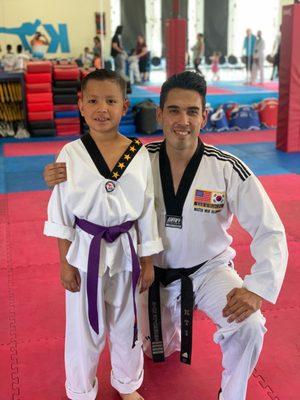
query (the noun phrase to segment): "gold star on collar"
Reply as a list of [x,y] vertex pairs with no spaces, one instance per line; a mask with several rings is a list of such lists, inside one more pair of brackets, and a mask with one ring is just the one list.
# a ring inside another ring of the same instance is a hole
[[124,159],[127,161],[131,159],[131,156],[129,154],[125,154],[127,155],[124,155]]
[[118,166],[121,170],[125,168],[125,166],[123,162],[119,162],[118,165]]
[[130,146],[130,151],[134,153],[136,150],[137,149],[133,146]]
[[113,177],[117,179],[120,175],[119,174],[118,172],[114,172],[113,175]]
[[138,145],[142,144],[141,143],[138,139],[135,139],[134,142]]

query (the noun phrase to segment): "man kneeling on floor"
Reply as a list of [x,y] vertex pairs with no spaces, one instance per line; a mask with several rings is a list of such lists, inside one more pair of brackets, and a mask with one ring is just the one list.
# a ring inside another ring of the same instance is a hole
[[[205,125],[207,116],[205,108],[206,82],[201,75],[191,72],[183,72],[168,79],[162,86],[157,118],[163,129],[165,140],[146,145],[151,157],[159,235],[163,239],[164,251],[153,257],[155,268],[155,280],[148,293],[142,295],[142,307],[149,312],[149,320],[142,320],[145,353],[153,357],[154,361],[161,361],[175,351],[180,351],[180,361],[190,364],[191,360],[192,326],[193,308],[201,310],[213,321],[216,327],[214,341],[220,345],[223,356],[222,364],[224,368],[218,398],[225,400],[245,400],[248,380],[258,360],[262,348],[265,331],[265,319],[260,310],[263,299],[275,304],[281,288],[287,264],[288,253],[284,228],[276,211],[258,179],[244,163],[233,155],[203,143],[199,137],[199,131]],[[233,260],[236,254],[231,245],[233,238],[227,233],[235,214],[242,227],[252,235],[251,252],[255,262],[247,276],[242,280],[234,268]],[[55,163],[46,166],[44,174],[47,185],[52,186],[67,179],[65,164]]]

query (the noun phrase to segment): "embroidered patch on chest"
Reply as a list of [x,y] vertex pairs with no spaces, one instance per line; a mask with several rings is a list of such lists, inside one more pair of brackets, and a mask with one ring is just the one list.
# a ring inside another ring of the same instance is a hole
[[224,192],[211,191],[199,189],[195,189],[194,204],[194,210],[197,211],[208,213],[216,213],[221,212],[223,208],[225,203],[226,193]]

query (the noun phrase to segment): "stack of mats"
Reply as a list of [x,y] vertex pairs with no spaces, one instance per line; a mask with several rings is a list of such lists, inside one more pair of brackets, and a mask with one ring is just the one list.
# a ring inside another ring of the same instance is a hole
[[58,136],[79,135],[81,131],[80,126],[80,115],[77,104],[78,98],[77,92],[80,86],[80,72],[76,63],[70,62],[61,62],[53,64],[53,73],[54,83],[53,87],[54,99],[55,123]]
[[26,90],[26,97],[28,116],[29,126],[30,132],[32,136],[39,136],[43,137],[48,136],[55,136],[56,133],[54,121],[54,114],[52,90],[52,63],[48,61],[34,61],[27,64],[27,73],[25,74]]

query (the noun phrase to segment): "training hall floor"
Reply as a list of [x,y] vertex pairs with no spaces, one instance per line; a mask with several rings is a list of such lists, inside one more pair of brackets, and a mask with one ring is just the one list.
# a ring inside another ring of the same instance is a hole
[[[54,156],[68,139],[0,139],[0,346],[0,371],[1,381],[0,400],[65,400],[64,387],[63,348],[64,344],[64,292],[59,281],[59,267],[56,241],[42,236],[43,224],[46,217],[46,207],[50,192],[43,183],[42,172],[45,164],[54,160]],[[300,364],[299,336],[300,332],[299,314],[300,308],[300,231],[299,227],[300,209],[300,154],[287,154],[275,149],[275,130],[265,130],[256,132],[222,133],[210,133],[201,136],[203,141],[233,153],[244,161],[257,174],[273,201],[286,227],[290,256],[286,278],[278,301],[275,306],[265,302],[263,308],[268,330],[261,358],[249,382],[248,400],[295,400],[299,398],[300,388],[299,374]],[[178,355],[174,355],[164,363],[154,365],[151,360],[145,359],[145,378],[141,393],[147,400],[167,399],[180,400],[216,400],[220,382],[221,358],[219,348],[211,341],[215,326],[202,314],[195,312],[192,365],[188,366],[180,363]],[[243,277],[248,272],[253,261],[249,251],[250,237],[235,220],[231,230],[234,236],[234,246],[237,251],[236,268]],[[101,399],[111,400],[119,398],[110,386],[109,380],[110,366],[107,348],[99,363]],[[159,140],[160,136],[142,137],[142,141]]]

